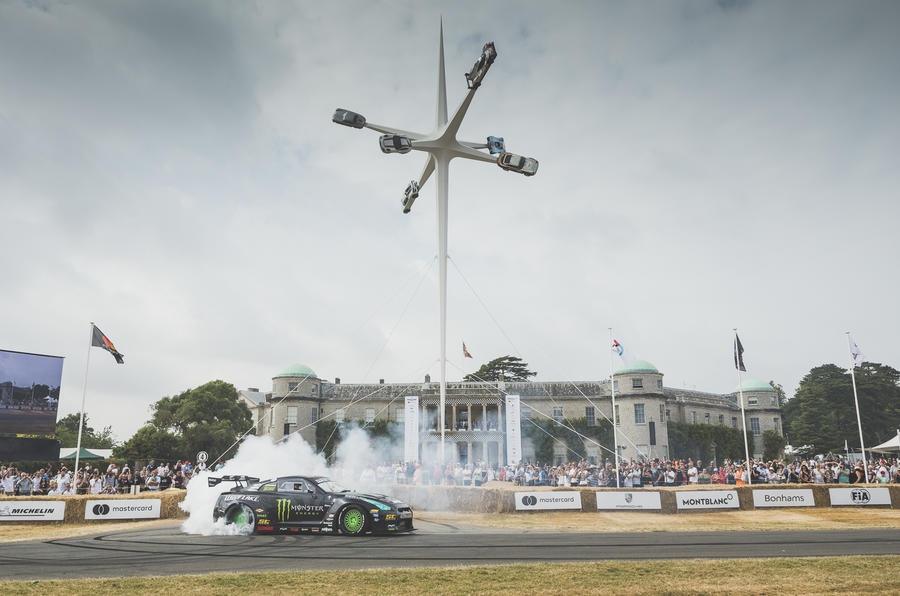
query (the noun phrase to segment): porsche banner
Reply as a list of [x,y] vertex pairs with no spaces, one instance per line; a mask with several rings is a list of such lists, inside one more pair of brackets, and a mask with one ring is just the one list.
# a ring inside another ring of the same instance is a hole
[[418,448],[419,440],[419,400],[418,396],[405,396],[404,426],[405,431],[404,452],[404,462],[417,462],[419,459],[419,452]]
[[522,457],[521,437],[520,414],[520,402],[519,395],[506,395],[505,401],[506,411],[506,434],[507,456],[507,465],[516,465],[521,461]]

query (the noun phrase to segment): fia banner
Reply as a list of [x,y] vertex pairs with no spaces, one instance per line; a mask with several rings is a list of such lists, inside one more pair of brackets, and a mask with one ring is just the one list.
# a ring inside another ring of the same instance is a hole
[[516,465],[521,461],[522,457],[521,437],[520,414],[520,402],[519,395],[506,395],[505,401],[506,415],[506,434],[507,456],[507,465]]
[[109,500],[85,500],[85,506],[84,519],[89,520],[116,519],[156,519],[160,518],[161,499],[111,499]]
[[404,460],[407,462],[417,462],[419,459],[419,400],[418,396],[405,396],[404,427],[405,431],[404,450]]
[[604,510],[613,509],[620,510],[661,510],[660,492],[656,491],[645,491],[642,490],[634,492],[596,492],[597,510]]
[[582,506],[580,492],[576,491],[537,491],[533,492],[515,492],[516,510],[557,510],[570,509],[581,510]]
[[753,499],[755,508],[774,507],[811,507],[815,505],[813,493],[812,489],[762,489],[753,491]]
[[829,493],[832,506],[854,506],[877,505],[891,505],[889,489],[885,487],[877,488],[860,488],[829,488]]
[[65,501],[45,501],[41,500],[33,501],[23,501],[17,500],[0,502],[0,522],[7,521],[58,521],[64,519],[65,507]]
[[678,509],[707,509],[740,508],[737,491],[733,490],[706,490],[704,491],[676,491],[676,501]]

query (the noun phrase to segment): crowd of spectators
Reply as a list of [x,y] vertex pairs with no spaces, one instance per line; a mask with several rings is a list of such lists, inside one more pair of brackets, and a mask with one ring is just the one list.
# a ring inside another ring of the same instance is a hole
[[190,462],[159,463],[150,460],[147,464],[133,469],[127,463],[121,466],[114,462],[104,465],[85,464],[76,471],[69,470],[64,463],[56,467],[52,463],[33,472],[20,470],[14,465],[0,465],[0,494],[21,496],[34,495],[129,494],[136,494],[146,491],[160,491],[186,488],[195,468]]

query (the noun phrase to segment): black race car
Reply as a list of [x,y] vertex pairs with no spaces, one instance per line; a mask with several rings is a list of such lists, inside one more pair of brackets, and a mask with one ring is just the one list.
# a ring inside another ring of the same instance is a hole
[[213,487],[224,481],[235,482],[236,486],[218,497],[213,513],[214,521],[224,517],[225,523],[243,526],[252,532],[271,533],[339,533],[350,535],[360,535],[366,533],[388,533],[413,531],[412,509],[406,504],[385,495],[365,494],[348,491],[325,477],[290,476],[264,481],[247,476],[208,477],[209,486]]

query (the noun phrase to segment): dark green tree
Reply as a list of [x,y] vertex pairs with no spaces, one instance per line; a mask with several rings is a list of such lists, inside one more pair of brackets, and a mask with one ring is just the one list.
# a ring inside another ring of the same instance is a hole
[[769,385],[775,390],[777,398],[778,407],[783,408],[787,400],[785,392],[782,385],[778,384],[771,380],[770,379]]
[[554,443],[558,440],[566,444],[566,461],[576,461],[582,459],[587,459],[586,440],[582,437],[588,437],[603,447],[599,460],[611,458],[612,452],[612,427],[609,421],[604,420],[590,426],[585,418],[577,419],[564,419],[561,424],[553,420],[545,419],[538,420],[532,419],[522,420],[522,435],[526,440],[530,440],[534,449],[536,463],[545,464],[554,464]]
[[[112,435],[111,427],[109,426],[98,432],[90,426],[87,412],[84,416],[81,446],[88,449],[110,449],[115,447],[116,443]],[[56,435],[62,447],[73,447],[77,446],[79,419],[79,414],[75,413],[65,416],[56,422]]]
[[[795,396],[784,405],[784,426],[792,444],[796,446],[812,444],[815,453],[843,452],[844,439],[858,448],[858,433],[850,372],[834,364],[826,364],[812,369],[801,381]],[[900,421],[900,372],[886,365],[866,362],[855,369],[861,422],[866,444],[872,445],[886,440],[895,434]]]
[[464,381],[478,382],[481,381],[498,381],[502,376],[505,381],[527,381],[538,373],[528,370],[528,364],[518,357],[508,355],[496,358],[481,366],[477,372],[468,374],[464,377]]
[[140,428],[128,441],[114,449],[113,454],[114,458],[130,462],[155,460],[159,462],[189,459],[193,459],[182,438],[172,433],[158,428],[151,423]]
[[[667,426],[670,457],[682,459],[692,458],[696,459],[709,460],[714,456],[719,463],[726,458],[734,460],[743,460],[745,455],[742,431],[725,426],[705,424],[694,424],[668,421]],[[716,443],[715,449],[711,446]]]
[[778,432],[774,430],[766,430],[763,434],[764,456],[765,460],[783,459],[784,453],[784,449],[787,443],[784,437]]

